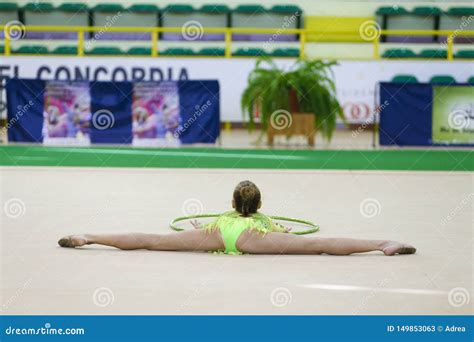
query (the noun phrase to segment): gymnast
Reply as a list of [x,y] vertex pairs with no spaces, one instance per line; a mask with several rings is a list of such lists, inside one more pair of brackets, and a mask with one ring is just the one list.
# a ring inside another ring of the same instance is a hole
[[367,240],[344,238],[331,238],[305,237],[289,233],[289,229],[275,222],[267,216],[258,212],[261,206],[261,193],[255,184],[249,181],[243,181],[238,184],[233,193],[232,206],[234,210],[221,215],[213,222],[204,226],[196,221],[191,222],[196,229],[178,233],[166,234],[127,233],[123,234],[94,234],[72,235],[61,238],[58,242],[61,247],[81,247],[85,245],[96,244],[115,247],[124,250],[130,250],[143,249],[159,251],[205,251],[222,252],[228,254],[316,254],[347,255],[375,251],[380,251],[389,256],[397,254],[412,254],[417,251],[413,246],[389,240]]

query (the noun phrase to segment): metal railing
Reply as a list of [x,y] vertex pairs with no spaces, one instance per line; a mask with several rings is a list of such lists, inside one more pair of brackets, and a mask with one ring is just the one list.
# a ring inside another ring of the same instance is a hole
[[[305,58],[305,48],[307,44],[312,44],[313,42],[308,42],[308,35],[317,35],[320,37],[327,35],[339,37],[342,39],[349,37],[353,38],[347,42],[354,42],[354,37],[361,37],[355,42],[366,43],[371,43],[373,46],[373,59],[380,59],[380,36],[446,36],[447,60],[453,60],[454,56],[453,50],[455,37],[474,36],[474,31],[450,30],[377,30],[373,31],[372,37],[362,37],[359,31],[323,31],[303,29],[278,29],[246,28],[209,28],[187,27],[188,33],[210,33],[219,33],[224,34],[225,53],[224,57],[228,58],[233,57],[232,52],[233,34],[243,34],[288,35],[299,35],[299,58]],[[158,47],[160,42],[159,33],[182,33],[183,27],[102,27],[56,26],[40,25],[42,26],[25,26],[21,28],[28,32],[77,32],[77,56],[85,56],[85,48],[85,32],[119,33],[149,33],[151,36],[151,48],[150,57],[159,57]],[[0,26],[0,29],[4,31],[4,55],[9,57],[12,53],[11,48],[11,38],[8,26]],[[343,43],[345,41],[335,40],[336,43]],[[278,41],[275,45],[279,45]],[[445,44],[437,42],[441,45]]]

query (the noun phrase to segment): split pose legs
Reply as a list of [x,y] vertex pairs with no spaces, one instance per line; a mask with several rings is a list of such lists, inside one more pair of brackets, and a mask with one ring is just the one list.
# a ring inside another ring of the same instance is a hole
[[[242,233],[237,241],[237,247],[242,253],[259,254],[318,254],[345,255],[375,251],[382,251],[385,255],[406,254],[413,254],[417,250],[412,246],[394,241],[382,240],[366,240],[343,238],[330,238],[306,237],[285,233],[271,232],[264,235],[255,231],[249,230]],[[58,242],[61,247],[79,247],[91,244],[96,244],[114,247],[124,250],[144,249],[162,251],[217,251],[225,248],[220,231],[208,231],[201,229],[168,234],[150,234],[138,233],[116,234],[104,234],[96,235],[92,234],[78,235],[73,235],[62,238]]]

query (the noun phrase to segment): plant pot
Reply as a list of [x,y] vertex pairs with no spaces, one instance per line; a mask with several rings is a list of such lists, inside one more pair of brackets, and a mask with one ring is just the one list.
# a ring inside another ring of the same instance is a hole
[[309,146],[315,146],[315,134],[316,130],[315,123],[315,115],[312,113],[302,113],[294,112],[289,115],[282,111],[281,116],[275,116],[274,120],[270,120],[267,131],[268,146],[273,146],[274,142],[274,137],[278,135],[285,135],[288,137],[296,135],[303,135],[307,140]]

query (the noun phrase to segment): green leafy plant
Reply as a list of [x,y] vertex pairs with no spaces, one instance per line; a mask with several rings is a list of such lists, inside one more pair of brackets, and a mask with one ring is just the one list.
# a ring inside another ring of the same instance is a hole
[[248,116],[249,128],[253,130],[255,121],[255,108],[259,109],[263,131],[267,129],[272,113],[283,110],[290,111],[290,94],[297,99],[298,111],[304,113],[314,113],[315,117],[316,128],[326,140],[330,140],[335,129],[337,117],[345,121],[341,107],[337,99],[333,73],[331,67],[337,64],[336,62],[326,62],[319,60],[299,60],[287,70],[280,69],[271,59],[266,58],[258,60],[248,79],[248,84],[242,95],[241,104],[244,116]]

